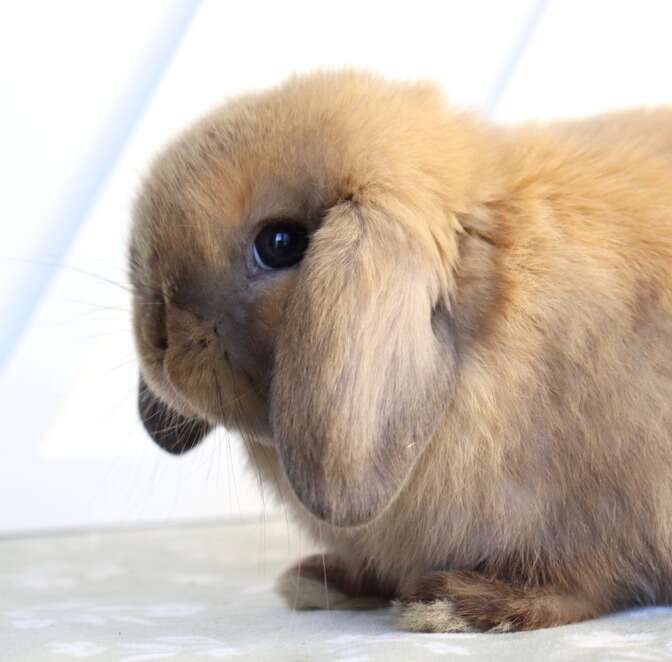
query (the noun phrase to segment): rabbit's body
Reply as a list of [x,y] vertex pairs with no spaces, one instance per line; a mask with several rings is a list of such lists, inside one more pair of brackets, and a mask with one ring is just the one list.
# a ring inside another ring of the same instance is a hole
[[[331,555],[303,563],[301,584],[292,569],[280,589],[296,606],[363,606],[368,598],[399,598],[400,620],[407,629],[518,629],[573,622],[628,605],[670,602],[672,591],[672,110],[639,111],[556,125],[496,128],[445,109],[426,88],[397,87],[358,75],[329,75],[294,81],[266,96],[252,97],[196,126],[158,163],[137,210],[134,251],[138,289],[147,291],[149,263],[173,265],[167,298],[167,354],[158,362],[138,308],[139,346],[150,390],[185,416],[241,428],[254,466]],[[326,209],[299,269],[233,287],[243,304],[260,295],[264,304],[239,315],[224,342],[244,328],[248,336],[225,347],[232,383],[216,367],[211,381],[193,376],[207,369],[190,347],[206,332],[189,319],[178,282],[198,254],[199,264],[233,268],[230,250],[221,252],[205,218],[235,213],[261,219],[277,215],[270,198],[279,198],[283,209]],[[201,230],[173,242],[168,227],[155,234],[159,210],[177,209]],[[254,395],[234,388],[238,362]],[[233,393],[239,407],[229,412],[221,391]],[[323,594],[324,571],[333,591]]]
[[[289,489],[282,496],[318,540],[347,562],[354,575],[366,566],[379,577],[386,590],[397,593],[421,576],[438,569],[481,569],[544,584],[552,583],[595,598],[594,613],[599,613],[605,597],[612,606],[672,601],[672,166],[613,144],[600,149],[557,138],[553,128],[514,130],[507,164],[517,195],[482,212],[497,219],[496,229],[476,221],[477,233],[464,235],[464,254],[470,255],[457,276],[456,327],[463,346],[457,393],[438,432],[416,467],[404,492],[414,498],[398,499],[375,521],[358,529],[333,528],[308,516]],[[434,615],[413,610],[405,625],[433,629]],[[271,450],[261,464],[270,482],[282,472]],[[481,280],[485,264],[506,291],[490,292],[492,283]],[[486,316],[471,308],[470,301],[488,302]],[[290,580],[285,587],[290,603],[297,588]],[[672,136],[672,111],[665,113]],[[309,604],[316,599],[308,588]]]

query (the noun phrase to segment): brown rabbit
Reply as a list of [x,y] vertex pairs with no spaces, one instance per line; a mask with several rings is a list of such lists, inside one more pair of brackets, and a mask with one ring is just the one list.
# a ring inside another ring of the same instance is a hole
[[140,409],[149,432],[164,449],[183,453],[219,424],[241,431],[253,465],[329,553],[305,560],[281,578],[279,588],[292,606],[360,608],[395,599],[402,628],[433,631],[534,629],[579,621],[631,605],[664,603],[672,600],[672,109],[614,114],[583,122],[503,128],[447,107],[433,85],[392,83],[356,71],[295,77],[277,89],[236,99],[196,123],[156,160],[136,204],[131,246],[136,336],[142,371]]

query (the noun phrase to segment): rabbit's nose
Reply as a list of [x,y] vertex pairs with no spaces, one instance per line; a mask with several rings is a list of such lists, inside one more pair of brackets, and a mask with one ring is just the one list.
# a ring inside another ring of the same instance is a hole
[[223,289],[210,279],[201,278],[182,281],[171,296],[171,303],[182,311],[186,311],[202,322],[211,321],[213,325],[221,314],[221,310],[225,303],[222,294]]
[[231,345],[239,337],[244,324],[244,313],[237,311],[225,278],[220,279],[201,277],[182,280],[172,294],[169,306],[171,315],[183,330],[189,329],[193,338],[198,337],[199,344],[203,344],[204,340],[210,341],[219,340],[218,344],[222,349]]
[[181,307],[173,303],[169,303],[166,308],[166,323],[168,339],[169,344],[177,340],[181,341],[182,343],[203,345],[208,344],[215,339],[215,323],[186,308]]
[[220,338],[224,338],[231,337],[234,332],[237,325],[232,315],[224,311],[217,319],[214,323],[214,333]]

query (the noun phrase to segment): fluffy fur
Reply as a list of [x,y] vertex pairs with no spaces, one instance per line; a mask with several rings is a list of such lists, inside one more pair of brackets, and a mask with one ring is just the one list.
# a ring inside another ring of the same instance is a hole
[[[295,77],[277,89],[232,100],[191,127],[157,158],[136,204],[131,247],[137,345],[142,362],[144,411],[167,422],[163,429],[148,421],[148,429],[160,445],[173,450],[191,447],[215,424],[241,431],[255,469],[330,553],[323,569],[334,592],[356,598],[360,590],[398,600],[401,626],[414,630],[529,629],[573,622],[632,605],[670,602],[672,594],[672,109],[632,111],[561,124],[499,127],[447,106],[433,85],[391,83],[359,72]],[[250,247],[263,224],[280,217],[304,223],[312,235],[307,253],[298,267],[266,273],[255,270]],[[309,593],[324,581],[309,561]],[[294,604],[289,580],[281,592]]]

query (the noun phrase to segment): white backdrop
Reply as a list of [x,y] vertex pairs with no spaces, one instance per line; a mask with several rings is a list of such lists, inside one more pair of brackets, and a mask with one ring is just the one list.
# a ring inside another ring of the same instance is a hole
[[505,121],[573,115],[637,104],[672,103],[672,42],[667,34],[672,20],[672,2],[622,2],[567,0],[492,0],[320,3],[304,1],[229,3],[185,0],[97,3],[83,1],[6,3],[0,7],[0,187],[2,204],[0,264],[0,401],[4,454],[0,467],[0,531],[260,514],[274,508],[263,504],[255,481],[244,469],[239,440],[222,431],[185,458],[164,456],[146,437],[135,414],[136,363],[133,356],[128,298],[125,284],[125,246],[130,206],[141,174],[158,146],[194,117],[230,95],[277,82],[291,72],[323,66],[360,65],[396,77],[436,78],[454,103],[476,107]]

